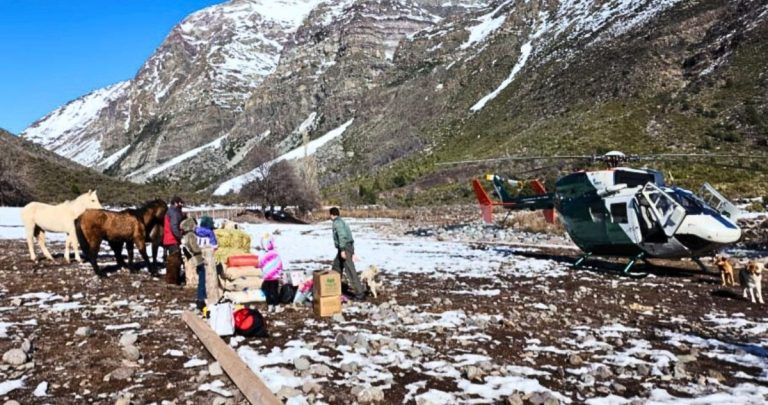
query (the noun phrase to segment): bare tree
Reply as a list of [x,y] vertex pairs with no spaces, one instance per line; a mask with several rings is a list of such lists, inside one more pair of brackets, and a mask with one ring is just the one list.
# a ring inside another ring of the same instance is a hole
[[319,205],[319,194],[298,176],[293,164],[287,161],[275,161],[269,158],[275,156],[274,152],[266,148],[261,148],[257,151],[253,151],[251,159],[256,162],[255,180],[245,185],[242,189],[242,195],[261,204],[265,211],[272,211],[278,206],[281,210],[287,206],[298,206],[300,210],[311,210]]
[[0,158],[0,205],[20,206],[28,203],[31,199],[31,188],[26,168],[22,165],[15,164],[13,157],[8,154],[3,154]]

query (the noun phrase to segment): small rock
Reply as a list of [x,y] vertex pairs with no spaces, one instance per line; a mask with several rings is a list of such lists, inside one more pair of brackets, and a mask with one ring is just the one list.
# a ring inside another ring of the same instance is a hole
[[306,358],[302,356],[294,360],[294,365],[296,369],[300,371],[307,370],[309,369],[311,364],[309,360]]
[[688,375],[686,371],[686,368],[684,363],[679,362],[675,364],[674,369],[674,377],[675,379],[679,379],[686,378]]
[[686,355],[678,355],[677,358],[679,362],[683,363],[687,363],[694,362],[697,360],[697,356],[690,354]]
[[27,354],[23,350],[19,349],[12,349],[8,351],[3,355],[3,360],[4,362],[12,365],[17,366],[21,365],[25,363],[27,359]]
[[138,336],[135,332],[131,331],[130,331],[125,333],[121,336],[119,341],[120,345],[125,346],[130,346],[135,344],[138,338]]
[[571,354],[568,359],[569,364],[573,366],[578,366],[582,364],[583,363],[583,359],[577,354]]
[[482,381],[484,374],[484,373],[479,367],[473,366],[468,366],[464,368],[464,373],[467,379],[471,381]]
[[384,394],[381,388],[375,387],[369,387],[364,389],[357,394],[357,398],[360,403],[366,403],[379,402],[384,400]]
[[506,398],[506,404],[509,405],[523,405],[524,403],[521,395],[516,393],[514,393]]
[[85,327],[81,327],[76,330],[75,335],[79,336],[83,336],[86,337],[91,336],[94,334],[94,330],[92,328],[83,326]]
[[219,362],[214,362],[208,365],[208,371],[211,376],[218,376],[223,374],[223,371]]
[[332,316],[332,320],[335,322],[340,323],[345,322],[345,319],[341,313],[337,313]]
[[726,380],[725,376],[720,372],[714,369],[709,369],[707,372],[709,376],[710,377],[716,379],[717,381],[722,382]]
[[637,374],[642,377],[648,376],[650,374],[651,370],[649,366],[645,364],[638,364],[636,367]]
[[341,365],[341,367],[340,367],[342,371],[351,373],[355,373],[359,370],[359,365],[355,362],[349,362]]
[[32,348],[32,344],[30,340],[25,338],[21,345],[21,349],[26,353],[28,353],[30,352]]
[[3,403],[5,404],[2,405],[20,405],[20,403],[18,401],[14,400],[9,400]]
[[318,393],[322,391],[322,386],[315,382],[311,381],[308,381],[303,384],[302,389],[302,390],[305,394]]
[[323,364],[312,364],[310,367],[309,371],[310,371],[312,375],[319,376],[328,376],[332,374],[333,373],[332,371],[327,365]]
[[343,333],[339,333],[336,337],[336,345],[338,346],[342,345],[349,346],[353,346],[356,341],[357,340],[355,336],[348,334]]
[[613,383],[612,385],[612,389],[618,393],[623,393],[626,391],[626,387],[623,385],[619,383]]
[[298,396],[302,394],[301,392],[291,387],[284,386],[275,394],[280,398],[284,398],[286,399]]
[[130,378],[135,374],[135,369],[126,367],[121,367],[116,369],[111,372],[105,377],[106,381],[109,381],[109,379],[121,380],[125,380]]
[[126,345],[128,346],[123,346],[122,351],[123,354],[126,359],[131,361],[135,361],[139,360],[141,356],[139,350],[135,346],[131,345]]

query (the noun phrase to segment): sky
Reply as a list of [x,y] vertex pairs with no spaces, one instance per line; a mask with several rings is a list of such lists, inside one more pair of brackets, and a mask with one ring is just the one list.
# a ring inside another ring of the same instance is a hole
[[0,127],[17,134],[33,122],[65,103],[102,87],[132,78],[144,62],[162,42],[173,26],[192,12],[224,0],[0,0]]

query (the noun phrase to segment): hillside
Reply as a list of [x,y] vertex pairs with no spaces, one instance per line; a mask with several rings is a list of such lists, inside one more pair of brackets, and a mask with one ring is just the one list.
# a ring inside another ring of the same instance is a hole
[[17,178],[26,186],[22,198],[14,203],[18,205],[23,205],[30,201],[57,203],[77,197],[78,195],[91,189],[96,189],[100,200],[103,204],[118,205],[132,205],[154,196],[169,198],[172,190],[164,190],[155,185],[139,185],[113,178],[73,162],[49,151],[40,146],[20,138],[0,128],[0,160],[12,163],[10,176]]
[[[616,149],[629,153],[672,152],[765,153],[768,149],[768,60],[764,38],[768,27],[768,5],[761,2],[708,0],[693,3],[676,0],[511,1],[349,0],[334,3],[317,0],[283,0],[281,13],[259,0],[236,0],[200,10],[177,25],[133,79],[73,101],[29,127],[22,135],[67,157],[110,174],[140,182],[191,182],[196,188],[220,194],[236,191],[255,166],[251,153],[257,145],[270,145],[280,154],[299,149],[303,140],[330,139],[312,150],[320,183],[331,201],[417,203],[470,197],[467,179],[490,169],[512,174],[533,166],[502,164],[486,167],[435,167],[436,162],[520,154],[591,154]],[[763,161],[725,161],[709,162],[650,162],[682,185],[695,188],[707,180],[730,196],[767,194]],[[552,170],[541,175],[553,179],[558,171]]]

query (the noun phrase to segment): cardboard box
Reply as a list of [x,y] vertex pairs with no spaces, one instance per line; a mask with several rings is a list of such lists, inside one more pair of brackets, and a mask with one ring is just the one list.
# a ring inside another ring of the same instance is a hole
[[341,312],[341,295],[336,296],[322,297],[315,297],[314,300],[313,307],[315,316],[323,317],[327,317]]
[[341,280],[340,275],[337,271],[330,270],[314,272],[313,277],[314,282],[313,289],[313,296],[315,299],[323,297],[340,296],[341,294]]

